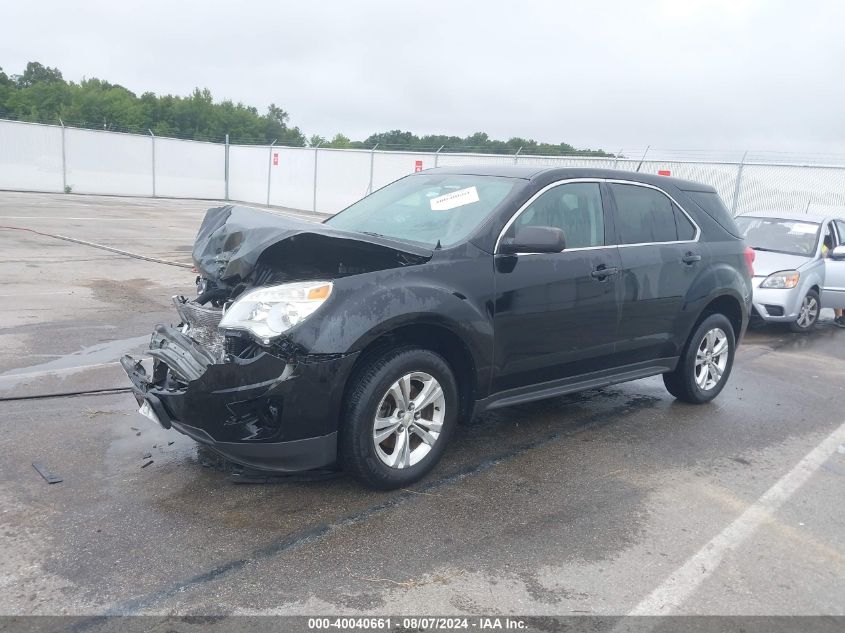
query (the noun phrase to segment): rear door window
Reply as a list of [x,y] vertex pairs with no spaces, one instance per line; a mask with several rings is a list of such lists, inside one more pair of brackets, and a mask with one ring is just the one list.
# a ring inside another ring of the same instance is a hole
[[683,211],[675,205],[673,205],[673,210],[675,218],[678,240],[685,241],[691,241],[695,238],[696,228]]
[[655,189],[634,185],[610,183],[609,187],[616,203],[616,228],[619,244],[635,244],[678,241],[675,214],[672,202],[666,195]]

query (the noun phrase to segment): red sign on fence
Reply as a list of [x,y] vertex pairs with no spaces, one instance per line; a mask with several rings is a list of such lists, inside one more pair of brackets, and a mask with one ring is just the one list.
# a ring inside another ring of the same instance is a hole
[[272,159],[272,163],[275,167],[279,165],[279,153],[277,152],[273,152]]
[[671,171],[669,170],[658,170],[658,175],[665,176],[669,176],[671,175]]
[[423,161],[421,160],[416,160],[415,162],[415,166],[414,171],[417,172],[421,172],[423,169]]

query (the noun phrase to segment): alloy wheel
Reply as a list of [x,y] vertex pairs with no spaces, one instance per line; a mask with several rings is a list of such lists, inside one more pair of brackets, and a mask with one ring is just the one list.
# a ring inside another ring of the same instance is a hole
[[695,380],[699,388],[705,391],[715,388],[721,380],[728,362],[729,346],[727,335],[722,329],[717,327],[707,331],[700,343],[697,350],[695,365]]
[[441,434],[446,411],[446,402],[442,387],[434,377],[427,373],[415,371],[404,375],[391,385],[379,403],[373,425],[373,440],[377,456],[386,465],[392,468],[403,469],[417,464],[429,453]]
[[818,303],[815,297],[808,295],[803,300],[797,321],[798,326],[802,328],[808,328],[816,321],[819,311]]

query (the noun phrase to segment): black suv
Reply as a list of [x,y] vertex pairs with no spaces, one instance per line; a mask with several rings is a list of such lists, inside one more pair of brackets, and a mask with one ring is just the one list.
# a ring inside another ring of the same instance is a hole
[[685,402],[707,403],[725,387],[750,308],[752,254],[714,189],[695,182],[610,170],[513,167],[436,168],[400,179],[319,224],[238,206],[209,209],[199,231],[192,255],[199,273],[197,298],[173,297],[182,322],[177,326],[157,325],[151,341],[152,375],[130,356],[122,360],[144,415],[209,446],[234,462],[258,469],[289,471],[342,467],[367,485],[383,489],[405,486],[426,474],[441,457],[457,422],[488,410],[662,373],[668,392]]

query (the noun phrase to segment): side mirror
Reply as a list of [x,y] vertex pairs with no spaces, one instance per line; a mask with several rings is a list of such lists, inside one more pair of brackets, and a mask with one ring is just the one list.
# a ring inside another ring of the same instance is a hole
[[558,228],[543,226],[524,226],[516,229],[514,237],[504,237],[499,246],[499,253],[507,254],[526,253],[558,253],[564,250],[565,246],[564,232]]
[[831,259],[840,260],[845,259],[845,245],[841,245],[832,249],[829,255]]

